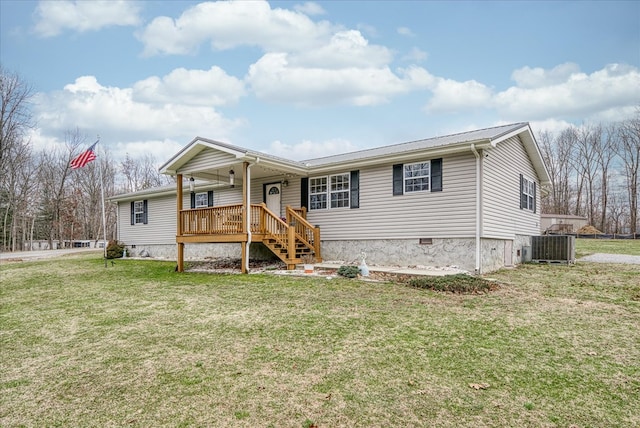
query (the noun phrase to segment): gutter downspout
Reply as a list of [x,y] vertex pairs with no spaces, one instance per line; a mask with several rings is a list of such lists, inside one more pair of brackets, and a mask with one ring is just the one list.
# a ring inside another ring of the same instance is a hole
[[480,237],[481,215],[480,211],[481,207],[481,178],[480,173],[481,169],[480,167],[481,158],[479,153],[476,149],[475,144],[472,143],[470,147],[476,158],[476,220],[475,231],[476,251],[475,260],[476,258],[475,267],[475,274],[481,274],[481,244]]
[[246,189],[247,199],[246,203],[247,211],[246,219],[247,241],[245,249],[245,270],[248,274],[249,270],[249,253],[250,245],[252,241],[251,224],[251,205],[250,188],[251,184],[250,173],[250,168],[259,162],[259,157],[256,157],[255,162],[247,164],[246,173],[246,182],[247,180]]

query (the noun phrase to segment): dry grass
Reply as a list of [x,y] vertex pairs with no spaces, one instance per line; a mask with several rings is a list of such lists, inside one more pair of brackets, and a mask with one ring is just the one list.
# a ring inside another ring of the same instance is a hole
[[482,295],[441,294],[395,284],[362,282],[357,280],[248,275],[175,274],[172,263],[126,260],[106,269],[95,255],[38,262],[0,266],[0,425],[6,427],[29,426],[232,426],[317,427],[357,426],[493,427],[498,426],[543,427],[640,426],[640,266],[580,264],[573,266],[528,266],[491,275],[503,284],[498,291]]

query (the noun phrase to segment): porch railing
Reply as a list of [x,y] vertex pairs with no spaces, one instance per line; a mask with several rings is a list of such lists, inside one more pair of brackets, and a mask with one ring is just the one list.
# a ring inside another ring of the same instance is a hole
[[[306,221],[306,209],[286,207],[286,222],[270,211],[264,204],[251,204],[250,226],[252,234],[262,234],[267,238],[275,241],[283,248],[287,249],[288,258],[291,260],[296,258],[296,247],[299,243],[313,252],[316,259],[321,262],[320,241],[320,230]],[[210,235],[243,234],[243,204],[238,204],[222,206],[181,210],[180,217],[182,236],[197,235]]]
[[242,204],[184,210],[180,212],[181,229],[183,235],[220,234],[233,234],[242,233],[243,208]]

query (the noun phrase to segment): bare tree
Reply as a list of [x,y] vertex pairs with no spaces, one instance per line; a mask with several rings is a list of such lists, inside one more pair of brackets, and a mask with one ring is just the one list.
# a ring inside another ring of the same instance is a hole
[[600,216],[599,229],[604,232],[608,230],[607,217],[608,208],[610,169],[613,161],[617,154],[618,134],[615,125],[611,124],[604,128],[601,126],[594,127],[593,132],[593,147],[595,151],[595,162],[600,173]]
[[640,108],[636,108],[636,115],[632,118],[623,122],[619,128],[619,132],[620,142],[618,150],[623,162],[628,191],[630,229],[631,233],[638,233],[638,192],[640,156]]
[[130,192],[171,184],[171,179],[159,173],[155,159],[152,154],[147,154],[140,158],[134,159],[127,154],[125,158],[120,165],[120,169],[125,181],[123,191]]
[[586,189],[586,197],[584,210],[587,214],[589,224],[594,224],[596,219],[595,194],[597,170],[598,169],[597,160],[596,142],[599,138],[598,129],[590,125],[585,125],[577,129],[576,149],[574,153],[574,162],[577,172],[577,198],[576,215],[579,214],[582,191]]
[[40,182],[42,199],[41,206],[40,220],[49,242],[49,248],[53,248],[53,242],[56,238],[61,242],[66,238],[72,238],[73,230],[78,227],[77,218],[73,215],[77,210],[77,201],[71,197],[71,190],[68,185],[71,172],[70,162],[77,153],[78,149],[83,143],[78,130],[68,131],[65,135],[66,149],[60,150],[42,151],[38,171],[38,178]]
[[27,130],[32,127],[32,117],[27,105],[32,95],[32,89],[17,75],[6,70],[0,66],[0,207],[2,235],[0,245],[0,249],[17,249],[20,236],[18,228],[25,222],[20,213],[24,206],[23,199],[30,184],[31,154],[26,137]]
[[542,154],[549,171],[551,180],[551,189],[544,203],[543,212],[561,214],[569,214],[571,197],[570,186],[570,179],[572,167],[572,154],[575,146],[576,136],[574,128],[568,128],[560,133],[558,137],[554,138],[552,134],[545,131],[541,133],[540,138]]

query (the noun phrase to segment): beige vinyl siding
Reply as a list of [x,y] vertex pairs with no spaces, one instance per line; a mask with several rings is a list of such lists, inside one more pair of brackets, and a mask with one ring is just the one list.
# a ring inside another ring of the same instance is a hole
[[[475,158],[471,152],[443,158],[443,192],[419,192],[403,195],[393,196],[392,187],[392,163],[360,169],[360,209],[344,208],[309,211],[308,218],[311,223],[321,227],[322,240],[389,239],[423,238],[433,237],[438,238],[473,237],[475,228]],[[430,160],[429,158],[411,160],[416,162]],[[348,172],[348,170],[336,170],[334,173]]]
[[[182,171],[187,171],[208,170],[218,164],[233,162],[235,160],[235,156],[218,150],[203,150],[179,169]],[[224,170],[224,175],[227,175],[228,170]]]
[[[148,204],[148,223],[131,225],[131,216],[130,201],[120,202],[118,204],[119,239],[128,245],[170,244],[175,243],[176,229],[176,199],[175,195],[167,195],[159,197],[146,197]],[[141,196],[139,200],[143,200],[146,198]]]
[[[538,235],[540,230],[540,186],[538,178],[526,152],[518,137],[514,137],[498,144],[495,148],[485,151],[486,157],[483,157],[483,193],[482,197],[483,227],[482,234],[484,238],[514,239],[516,235]],[[536,183],[536,213],[526,209],[520,209],[520,173]]]

